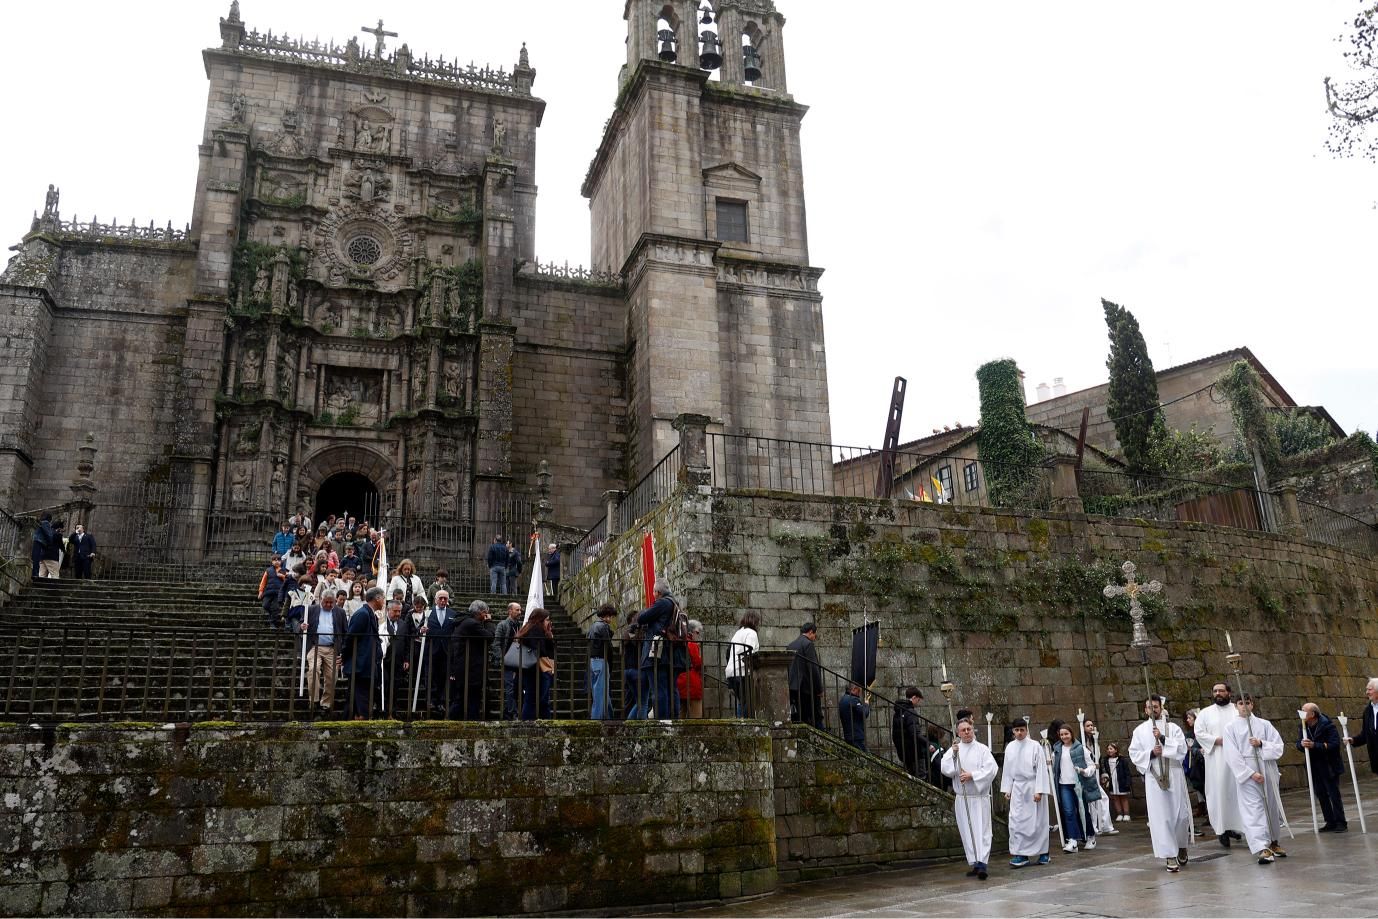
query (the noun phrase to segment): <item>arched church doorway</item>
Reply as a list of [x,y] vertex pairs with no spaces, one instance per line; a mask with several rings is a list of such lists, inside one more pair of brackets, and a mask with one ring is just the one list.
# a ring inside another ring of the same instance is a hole
[[338,517],[347,514],[355,517],[361,522],[367,519],[375,528],[381,520],[379,491],[373,481],[366,476],[356,472],[341,472],[330,476],[322,483],[317,493],[315,505],[315,520],[324,522],[332,513]]

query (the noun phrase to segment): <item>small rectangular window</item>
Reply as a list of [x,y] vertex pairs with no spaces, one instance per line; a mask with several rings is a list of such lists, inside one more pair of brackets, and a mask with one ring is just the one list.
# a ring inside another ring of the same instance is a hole
[[953,475],[951,466],[941,466],[937,472],[937,478],[941,484],[943,497],[945,501],[951,501],[954,493],[953,488]]
[[973,462],[965,464],[964,471],[964,478],[965,490],[969,493],[978,490],[979,486],[979,479],[978,464]]
[[747,204],[743,202],[716,199],[716,238],[721,241],[731,241],[748,242],[747,211]]

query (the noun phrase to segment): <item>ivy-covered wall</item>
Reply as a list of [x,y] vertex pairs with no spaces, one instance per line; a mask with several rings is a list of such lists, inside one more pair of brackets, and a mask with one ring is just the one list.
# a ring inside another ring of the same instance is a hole
[[[1164,594],[1148,601],[1152,682],[1177,715],[1207,699],[1211,683],[1226,673],[1224,630],[1244,656],[1246,689],[1263,697],[1261,712],[1282,721],[1304,701],[1317,701],[1327,713],[1358,708],[1378,645],[1378,568],[1373,559],[1286,537],[1200,524],[1169,524],[1085,515],[960,508],[895,500],[836,499],[743,491],[683,494],[661,506],[645,523],[657,537],[658,558],[690,614],[706,623],[709,640],[726,640],[745,609],[763,615],[762,645],[781,648],[807,619],[817,622],[823,665],[845,673],[852,629],[869,619],[883,623],[877,692],[893,697],[898,687],[912,683],[924,689],[928,717],[943,724],[949,719],[937,687],[943,659],[959,688],[959,701],[1003,721],[1027,714],[1037,722],[1072,717],[1079,706],[1099,718],[1107,739],[1126,739],[1145,691],[1138,656],[1130,650],[1126,602],[1108,602],[1100,593],[1126,559],[1138,564],[1140,580],[1162,580]],[[579,609],[609,599],[625,604],[638,584],[633,532],[610,542],[595,565],[572,585]]]

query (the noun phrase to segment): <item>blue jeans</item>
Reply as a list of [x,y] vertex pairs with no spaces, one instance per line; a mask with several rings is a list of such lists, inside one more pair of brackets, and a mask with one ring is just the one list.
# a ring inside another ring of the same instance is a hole
[[[659,719],[674,719],[678,717],[679,694],[674,684],[674,673],[671,663],[667,660],[660,662],[653,662],[653,666],[640,668],[640,697],[638,717],[645,719],[650,717],[649,705],[654,694],[654,718]],[[665,653],[668,658],[668,648]]]
[[518,715],[517,678],[518,670],[514,668],[504,667],[503,672],[503,702],[502,707],[504,720],[516,720]]
[[636,720],[641,717],[640,713],[643,709],[641,695],[641,671],[637,669],[624,669],[623,674],[624,678],[623,682],[624,714],[625,720]]
[[1058,784],[1059,801],[1064,821],[1064,837],[1069,840],[1075,839],[1079,842],[1085,842],[1088,835],[1094,837],[1094,826],[1083,828],[1080,802],[1077,795],[1075,785]]
[[495,594],[507,594],[506,577],[506,568],[504,564],[503,566],[493,566],[489,568],[490,578],[490,593]]
[[589,682],[591,698],[590,715],[591,720],[605,720],[609,717],[608,674],[608,661],[603,658],[595,658],[589,660]]

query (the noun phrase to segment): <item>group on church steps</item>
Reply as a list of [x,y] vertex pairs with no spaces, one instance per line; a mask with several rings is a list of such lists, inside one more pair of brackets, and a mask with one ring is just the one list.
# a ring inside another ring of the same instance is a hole
[[[1285,746],[1277,727],[1255,713],[1255,701],[1249,693],[1233,694],[1227,682],[1214,685],[1211,705],[1201,712],[1189,711],[1187,731],[1169,719],[1158,696],[1144,700],[1144,719],[1134,729],[1127,756],[1143,780],[1152,850],[1171,874],[1189,866],[1194,839],[1189,772],[1195,762],[1204,766],[1204,801],[1219,844],[1229,850],[1233,841],[1243,839],[1260,866],[1288,856],[1280,838],[1284,829],[1291,833],[1281,802],[1278,764]],[[1000,767],[988,746],[978,740],[968,710],[957,713],[957,742],[942,756],[941,773],[953,780],[954,812],[971,878],[987,879],[992,845],[992,790],[999,772],[999,788],[1008,802],[1010,868],[1050,864],[1050,828],[1056,826],[1066,853],[1096,848],[1096,834],[1116,834],[1113,823],[1128,820],[1127,807],[1112,818],[1102,807],[1110,796],[1127,801],[1129,773],[1116,744],[1107,744],[1103,756],[1091,751],[1099,741],[1090,718],[1082,724],[1085,743],[1074,740],[1070,726],[1055,720],[1041,743],[1029,737],[1029,718],[1012,721]],[[1378,677],[1368,681],[1362,729],[1356,737],[1347,736],[1311,702],[1302,706],[1296,748],[1306,754],[1312,790],[1326,820],[1317,832],[1346,832],[1348,827],[1339,791],[1343,748],[1350,744],[1368,747],[1371,769],[1378,774]]]

